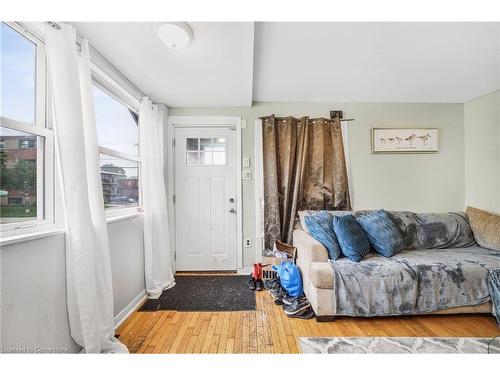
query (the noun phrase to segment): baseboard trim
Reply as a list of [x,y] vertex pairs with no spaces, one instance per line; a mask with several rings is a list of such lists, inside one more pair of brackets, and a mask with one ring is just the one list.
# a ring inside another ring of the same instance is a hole
[[114,324],[116,330],[134,311],[136,311],[139,306],[147,299],[147,295],[145,290],[143,290],[140,294],[133,299],[122,311],[120,311],[114,319]]
[[237,272],[238,275],[250,275],[252,272],[252,268],[250,267],[245,267],[238,269]]

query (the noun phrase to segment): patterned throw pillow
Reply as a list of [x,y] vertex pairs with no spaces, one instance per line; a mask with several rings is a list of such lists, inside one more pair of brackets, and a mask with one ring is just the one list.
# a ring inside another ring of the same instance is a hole
[[382,209],[375,212],[356,218],[357,221],[361,226],[365,232],[373,249],[379,254],[385,257],[390,257],[404,248],[404,241],[398,229],[385,210]]
[[333,220],[333,226],[343,255],[350,259],[351,261],[358,262],[362,260],[370,251],[370,243],[361,226],[352,215],[346,215],[344,216],[335,216]]
[[318,212],[304,217],[305,224],[308,232],[312,237],[324,245],[327,250],[330,259],[335,260],[341,256],[341,252],[339,244],[333,228],[333,216],[326,211],[320,211]]

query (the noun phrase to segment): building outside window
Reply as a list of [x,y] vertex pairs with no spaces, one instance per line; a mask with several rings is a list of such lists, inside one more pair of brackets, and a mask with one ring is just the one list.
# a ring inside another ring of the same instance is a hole
[[0,101],[0,230],[6,232],[30,226],[38,226],[53,223],[53,133],[46,121],[46,66],[45,47],[42,41],[25,29],[20,23],[0,23],[1,31],[1,74],[2,79]]
[[140,201],[139,190],[139,166],[140,166],[138,145],[139,141],[138,122],[138,116],[133,110],[117,99],[107,90],[102,86],[96,83],[93,89],[96,117],[96,121],[103,193],[105,207],[108,211],[123,208],[138,206]]

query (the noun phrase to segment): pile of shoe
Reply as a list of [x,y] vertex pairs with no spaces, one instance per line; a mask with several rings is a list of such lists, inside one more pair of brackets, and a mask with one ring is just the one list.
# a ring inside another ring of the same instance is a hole
[[262,291],[263,289],[263,281],[260,279],[255,279],[253,276],[252,279],[248,282],[249,284],[249,289],[253,291]]
[[275,304],[284,306],[282,307],[286,315],[292,318],[306,319],[310,319],[314,317],[314,313],[308,300],[304,297],[291,297],[282,286],[278,278],[264,280],[264,286],[272,296]]

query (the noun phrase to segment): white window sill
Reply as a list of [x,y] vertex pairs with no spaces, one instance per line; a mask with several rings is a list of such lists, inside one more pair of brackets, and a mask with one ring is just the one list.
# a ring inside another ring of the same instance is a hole
[[63,234],[65,233],[65,227],[57,227],[56,228],[46,229],[27,233],[17,234],[10,234],[6,236],[2,235],[0,239],[0,244],[2,247],[8,245],[34,240],[47,237]]
[[[11,233],[7,235],[1,234],[0,240],[0,244],[2,247],[5,246],[18,243],[35,240],[52,236],[59,235],[64,235],[66,231],[64,227],[56,226],[52,226],[54,227],[41,229],[30,232],[18,234],[13,234]],[[107,224],[118,222],[130,219],[136,217],[140,216],[142,213],[135,210],[133,212],[129,211],[125,213],[116,214],[106,218]]]
[[106,218],[106,220],[108,224],[126,220],[142,215],[142,212],[137,211],[137,209],[134,209],[134,211],[130,211],[122,213],[111,215]]

